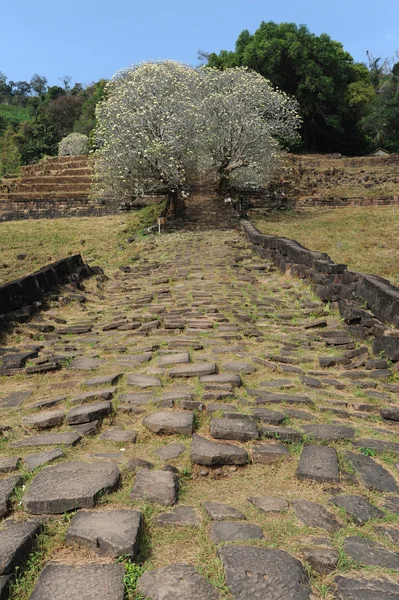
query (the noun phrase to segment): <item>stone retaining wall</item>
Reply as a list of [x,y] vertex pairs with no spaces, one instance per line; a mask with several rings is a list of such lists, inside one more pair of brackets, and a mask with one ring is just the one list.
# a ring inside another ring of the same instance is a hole
[[362,340],[374,335],[373,350],[376,353],[384,352],[387,358],[394,361],[399,361],[399,289],[383,278],[373,275],[366,275],[348,270],[346,265],[336,263],[325,253],[311,251],[295,241],[290,239],[262,234],[250,221],[243,221],[242,226],[254,249],[261,257],[272,261],[280,270],[311,281],[317,294],[324,302],[337,302],[342,317],[350,327],[353,334]]
[[67,199],[55,199],[13,200],[8,202],[4,201],[0,201],[0,222],[5,221],[48,218],[62,218],[95,216],[103,216],[120,213],[120,201],[114,200],[109,200],[99,203],[93,203],[87,198],[69,198]]
[[7,327],[11,322],[28,320],[43,304],[47,295],[56,291],[59,287],[68,283],[77,282],[98,272],[98,268],[92,268],[83,262],[82,255],[78,254],[57,261],[48,265],[33,273],[8,283],[0,285],[0,329]]

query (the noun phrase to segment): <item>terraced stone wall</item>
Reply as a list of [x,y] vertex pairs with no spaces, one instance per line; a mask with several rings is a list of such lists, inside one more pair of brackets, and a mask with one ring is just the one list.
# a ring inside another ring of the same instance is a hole
[[57,261],[44,267],[33,273],[0,286],[0,330],[5,327],[11,322],[27,320],[39,309],[48,294],[55,291],[62,285],[73,282],[77,283],[81,280],[92,275],[95,271],[83,262],[82,255],[78,254]]
[[262,234],[250,221],[243,221],[243,228],[255,250],[261,257],[273,261],[281,271],[309,280],[313,283],[316,294],[325,302],[337,302],[342,317],[350,327],[353,334],[361,339],[366,339],[370,336],[374,336],[373,349],[375,353],[384,352],[387,358],[393,361],[399,361],[399,289],[383,278],[373,275],[366,275],[348,270],[346,265],[336,263],[325,253],[311,251],[294,240]]

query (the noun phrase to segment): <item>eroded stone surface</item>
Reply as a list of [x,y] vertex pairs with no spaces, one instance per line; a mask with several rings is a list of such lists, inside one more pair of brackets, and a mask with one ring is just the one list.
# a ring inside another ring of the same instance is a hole
[[353,579],[353,578],[338,576],[334,580],[339,596],[339,600],[397,600],[399,597],[399,585],[386,580],[374,578],[372,579],[366,578]]
[[384,517],[384,513],[372,505],[361,496],[345,494],[342,494],[331,497],[331,502],[336,506],[344,508],[347,513],[352,517],[357,524],[361,525],[371,519],[376,519]]
[[144,426],[151,431],[158,434],[169,434],[178,433],[184,435],[192,435],[194,413],[189,411],[173,411],[175,412],[162,411],[158,412],[154,412],[143,418],[142,422]]
[[203,504],[205,510],[210,518],[215,521],[234,520],[244,520],[245,516],[242,512],[231,506],[226,504],[215,502],[210,502],[210,501]]
[[288,508],[289,504],[284,498],[275,497],[269,496],[262,496],[258,497],[248,497],[249,502],[258,508],[263,512],[268,513],[278,513]]
[[119,483],[120,475],[118,467],[111,462],[89,463],[71,461],[44,468],[33,480],[28,490],[23,497],[23,504],[26,510],[34,514],[59,514],[79,508],[92,508],[95,504],[97,498],[100,493],[107,493],[115,489]]
[[189,506],[179,506],[169,511],[158,515],[155,520],[158,525],[163,526],[188,526],[192,527],[200,525],[202,520],[193,507]]
[[219,552],[225,571],[227,584],[235,600],[283,600],[310,600],[311,592],[307,574],[301,562],[284,551],[266,548],[260,548],[238,545],[229,545],[221,548]]
[[12,494],[15,488],[22,483],[22,478],[18,475],[13,475],[0,480],[0,517],[4,516],[8,513],[9,509],[9,501]]
[[298,479],[312,479],[321,482],[337,482],[339,478],[338,464],[337,455],[335,449],[330,447],[315,445],[308,445],[303,449],[297,470],[297,475]]
[[35,469],[39,467],[47,464],[59,458],[64,457],[64,453],[61,448],[56,448],[56,449],[44,452],[32,454],[28,455],[24,457],[24,463],[29,471],[33,471]]
[[344,542],[344,550],[352,559],[361,564],[383,567],[396,570],[399,570],[399,554],[388,550],[382,546],[366,538],[358,536],[353,536],[345,539]]
[[133,499],[139,499],[167,506],[175,504],[177,500],[178,480],[174,473],[167,471],[149,470],[144,468],[138,471],[130,497]]
[[124,568],[122,564],[73,565],[54,564],[48,564],[44,568],[39,578],[30,600],[84,600],[124,600]]
[[215,521],[211,526],[209,532],[212,539],[217,542],[246,541],[244,540],[262,539],[264,536],[261,528],[257,524],[249,523],[243,523],[235,521]]
[[183,564],[173,564],[162,568],[144,573],[139,580],[137,588],[142,595],[150,600],[194,600],[219,600],[219,595],[215,589],[191,566]]
[[328,531],[334,531],[338,529],[339,525],[335,518],[321,505],[316,503],[304,500],[297,500],[292,503],[297,518],[309,527],[314,527],[326,529]]
[[70,523],[66,536],[66,542],[85,546],[99,554],[113,557],[122,556],[127,556],[133,559],[138,549],[138,540],[142,524],[142,514],[140,511],[127,509],[116,509],[114,510],[90,511],[79,510],[73,517]]
[[254,422],[244,418],[211,418],[210,433],[216,439],[235,440],[244,442],[253,439],[257,439],[259,435],[256,425]]
[[16,523],[6,523],[6,526],[0,530],[0,575],[6,575],[12,573],[18,565],[26,559],[33,547],[37,536],[41,529],[41,525],[38,521],[28,520],[28,521]]
[[213,442],[196,434],[195,434],[192,441],[190,458],[192,462],[198,464],[207,466],[220,465],[242,465],[248,463],[248,454],[244,449],[232,444],[228,444]]
[[345,454],[345,456],[353,466],[360,480],[366,488],[383,492],[398,492],[398,486],[393,476],[383,467],[370,457],[350,452]]

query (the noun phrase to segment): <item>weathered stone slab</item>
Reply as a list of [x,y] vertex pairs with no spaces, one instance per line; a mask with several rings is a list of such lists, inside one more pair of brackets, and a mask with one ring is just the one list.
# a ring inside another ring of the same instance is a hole
[[270,464],[284,460],[288,458],[290,454],[286,447],[282,444],[275,444],[257,443],[252,446],[252,455],[253,461],[266,464]]
[[392,475],[383,467],[372,459],[371,457],[351,452],[344,454],[355,470],[361,482],[367,489],[385,492],[398,492],[398,486]]
[[213,502],[204,502],[203,505],[206,512],[211,519],[215,521],[236,520],[245,520],[245,515],[241,512],[235,508],[229,505],[221,503]]
[[228,384],[233,387],[237,387],[241,386],[241,377],[236,374],[216,374],[214,375],[209,375],[201,376],[200,379],[201,383],[205,385],[210,384],[214,384],[223,385]]
[[327,574],[335,570],[337,566],[339,558],[339,554],[334,548],[315,546],[317,547],[307,547],[301,548],[301,552],[306,560],[313,568],[317,572],[323,574]]
[[355,579],[339,576],[334,579],[336,587],[338,591],[340,600],[397,600],[399,597],[399,585],[386,580],[376,579]]
[[227,444],[212,442],[194,433],[192,443],[190,456],[193,463],[207,466],[222,465],[242,465],[248,463],[248,455],[245,450],[232,444]]
[[299,480],[312,479],[321,482],[339,482],[339,473],[337,456],[335,448],[317,445],[309,445],[304,447],[301,455],[296,474]]
[[124,568],[122,564],[71,565],[55,564],[48,564],[44,568],[29,600],[82,600],[124,600]]
[[67,424],[74,425],[82,424],[101,419],[110,414],[112,409],[111,401],[100,401],[92,404],[88,403],[81,406],[77,406],[69,410],[66,417]]
[[149,600],[194,600],[219,600],[220,597],[218,593],[193,567],[183,564],[173,564],[152,571],[148,571],[141,576],[138,583],[137,590],[141,595]]
[[162,366],[181,365],[190,363],[190,357],[187,351],[181,353],[177,353],[160,356],[158,360],[158,366]]
[[236,522],[237,521],[215,521],[211,526],[209,532],[210,536],[214,541],[219,542],[242,541],[257,539],[262,539],[264,536],[261,528],[257,524]]
[[301,562],[284,551],[267,548],[260,548],[238,545],[227,545],[219,549],[218,553],[222,561],[225,570],[227,583],[234,600],[311,600],[311,591],[306,571]]
[[376,451],[381,453],[388,452],[394,452],[399,453],[399,443],[370,438],[360,438],[353,442],[353,446],[357,448],[368,448]]
[[169,376],[173,378],[178,377],[199,377],[208,375],[216,373],[216,363],[207,363],[199,363],[191,364],[187,365],[177,366],[173,368],[169,371]]
[[130,496],[133,500],[138,499],[160,504],[166,506],[173,505],[177,502],[178,480],[175,474],[169,471],[164,471],[141,469],[137,473],[132,491]]
[[33,447],[48,446],[74,446],[81,441],[81,437],[79,434],[72,432],[63,432],[61,433],[55,433],[43,434],[27,437],[19,441],[13,442],[10,444],[12,448]]
[[380,414],[383,419],[395,421],[399,421],[399,406],[392,406],[388,407],[385,407],[380,410]]
[[82,436],[86,437],[88,436],[92,436],[97,434],[99,428],[100,422],[99,420],[95,420],[87,423],[77,424],[71,425],[71,429],[78,433]]
[[17,457],[9,456],[11,457],[4,456],[0,456],[0,473],[8,473],[17,470],[18,466],[19,458]]
[[372,505],[361,496],[343,494],[334,496],[330,499],[331,503],[339,507],[344,508],[347,513],[352,517],[357,524],[361,525],[370,520],[384,517],[384,513]]
[[182,444],[176,443],[172,443],[161,447],[156,450],[155,452],[161,459],[166,460],[176,458],[186,450],[186,447]]
[[123,374],[119,372],[107,375],[96,377],[83,382],[83,385],[92,387],[103,385],[107,385],[112,386],[116,384]]
[[292,502],[295,512],[297,518],[308,527],[322,528],[328,531],[336,531],[339,527],[339,525],[335,518],[321,505],[316,503],[304,500],[297,500]]
[[104,441],[108,441],[120,443],[135,443],[137,436],[137,432],[130,430],[124,430],[123,428],[114,426],[116,427],[110,427],[103,432],[100,436],[100,439]]
[[22,483],[22,478],[18,475],[14,475],[0,480],[0,517],[5,516],[9,511],[9,501],[12,494],[15,488]]
[[22,419],[22,423],[26,428],[30,429],[34,429],[41,430],[48,429],[59,426],[64,422],[65,416],[65,412],[61,410],[57,410],[53,411],[43,411],[37,414],[29,415]]
[[32,391],[18,391],[10,393],[7,397],[0,399],[0,408],[16,408],[22,404],[24,400],[28,398],[32,393]]
[[223,369],[228,372],[239,373],[249,374],[253,373],[257,370],[256,367],[248,363],[241,361],[231,361],[223,365]]
[[99,495],[113,491],[119,485],[120,473],[115,463],[105,462],[88,463],[73,461],[44,468],[33,480],[28,490],[23,497],[23,504],[26,510],[34,514],[59,514],[79,508],[93,508]]
[[95,358],[78,357],[73,360],[70,364],[68,368],[74,370],[95,370],[101,365],[103,361]]
[[345,539],[344,542],[344,550],[350,558],[363,565],[369,565],[388,568],[390,569],[399,570],[399,553],[395,553],[387,550],[382,546],[366,538],[358,536],[353,536]]
[[276,426],[268,425],[263,425],[259,427],[260,436],[272,439],[276,439],[283,442],[298,443],[302,442],[302,433],[289,427]]
[[192,527],[197,526],[201,524],[202,520],[196,512],[194,508],[190,506],[179,506],[169,511],[158,515],[155,520],[156,524],[162,526],[175,526]]
[[338,425],[316,424],[310,425],[304,425],[302,428],[305,433],[317,441],[330,441],[347,440],[351,440],[355,437],[355,432],[354,428]]
[[92,391],[81,394],[72,398],[70,402],[71,405],[79,405],[90,402],[95,401],[107,401],[112,399],[117,390],[118,389],[114,386],[108,388],[104,388],[100,390]]
[[158,377],[145,375],[133,374],[128,374],[127,381],[128,385],[135,386],[143,389],[150,388],[162,387],[162,383]]
[[85,546],[99,554],[113,557],[124,556],[134,559],[138,549],[138,541],[143,519],[140,511],[128,509],[112,509],[114,510],[90,511],[78,511],[73,517],[70,523],[66,536],[66,540],[67,544],[76,544]]
[[375,531],[382,536],[387,538],[392,542],[397,545],[399,544],[399,529],[395,529],[391,527],[380,526],[376,527],[375,526]]
[[27,455],[23,460],[26,467],[28,471],[32,471],[40,466],[45,465],[57,459],[65,456],[61,448],[57,448],[52,450],[45,452],[34,454]]
[[289,504],[285,499],[277,497],[267,496],[262,496],[260,497],[249,497],[248,500],[249,502],[258,508],[263,512],[268,513],[277,513],[288,508]]
[[269,410],[264,408],[258,408],[252,412],[254,419],[263,423],[267,423],[273,425],[279,425],[283,422],[285,418],[285,414],[281,412]]
[[235,440],[244,442],[253,439],[257,439],[259,435],[256,425],[253,421],[247,419],[237,418],[212,418],[210,425],[210,435],[216,439]]
[[176,433],[184,435],[192,435],[193,427],[194,413],[189,411],[175,411],[173,412],[163,411],[154,412],[143,418],[142,422],[145,427],[151,431],[158,434],[171,434]]
[[0,530],[0,575],[6,575],[11,573],[26,559],[33,547],[36,537],[41,529],[41,524],[39,521],[29,520],[24,522],[8,523],[6,521],[6,526]]

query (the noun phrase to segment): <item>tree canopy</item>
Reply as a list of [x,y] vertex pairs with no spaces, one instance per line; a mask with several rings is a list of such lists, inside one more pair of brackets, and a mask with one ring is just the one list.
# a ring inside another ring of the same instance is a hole
[[253,35],[245,29],[237,39],[235,51],[222,51],[218,54],[209,54],[208,65],[223,69],[235,66],[247,66],[270,80],[273,85],[297,99],[303,121],[302,130],[305,148],[322,151],[361,152],[364,147],[364,137],[358,126],[361,108],[374,94],[367,66],[354,62],[350,54],[344,50],[342,44],[333,40],[326,34],[318,36],[309,32],[307,26],[288,23],[263,22]]

